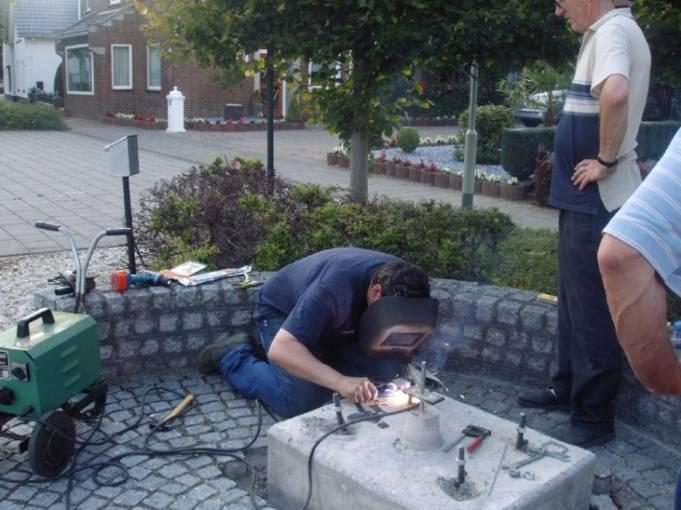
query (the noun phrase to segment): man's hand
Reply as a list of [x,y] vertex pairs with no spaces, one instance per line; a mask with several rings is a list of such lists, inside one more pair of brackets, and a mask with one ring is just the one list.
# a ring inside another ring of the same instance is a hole
[[580,191],[584,191],[589,184],[599,181],[607,177],[609,174],[608,168],[602,165],[596,159],[585,159],[576,165],[575,170],[571,179],[574,185],[578,187]]
[[363,403],[376,399],[378,391],[376,387],[367,377],[351,377],[343,376],[338,383],[336,390],[343,397],[356,403]]

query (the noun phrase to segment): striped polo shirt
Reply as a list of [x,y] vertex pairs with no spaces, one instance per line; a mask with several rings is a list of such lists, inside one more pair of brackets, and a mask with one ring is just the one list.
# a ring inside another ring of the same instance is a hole
[[603,231],[614,236],[633,247],[644,256],[672,291],[681,297],[681,130],[679,130],[665,153],[646,179],[608,224]]
[[[583,37],[575,73],[556,132],[554,144],[555,158],[549,203],[556,208],[591,214],[595,214],[601,203],[610,212],[621,206],[641,182],[641,178],[636,161],[636,139],[648,92],[651,59],[648,45],[642,32],[632,17],[630,9],[620,8],[609,11],[586,31]],[[627,130],[618,155],[619,163],[610,175],[596,184],[591,184],[581,192],[571,181],[575,166],[584,159],[596,159],[599,153],[600,109],[599,96],[605,80],[613,74],[620,74],[629,80],[629,91]]]

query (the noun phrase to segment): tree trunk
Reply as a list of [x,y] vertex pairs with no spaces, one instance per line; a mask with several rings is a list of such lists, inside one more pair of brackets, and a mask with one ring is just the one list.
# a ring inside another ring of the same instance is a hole
[[368,174],[367,169],[368,147],[368,133],[365,131],[353,131],[351,137],[352,156],[351,167],[351,181],[350,183],[352,200],[359,203],[366,203],[368,198]]

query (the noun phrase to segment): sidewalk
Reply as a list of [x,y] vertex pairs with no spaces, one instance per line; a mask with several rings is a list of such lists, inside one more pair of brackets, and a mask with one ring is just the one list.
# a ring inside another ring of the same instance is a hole
[[[169,179],[194,165],[208,162],[216,156],[255,158],[266,160],[266,133],[257,131],[240,133],[211,133],[190,131],[179,134],[119,127],[92,121],[70,119],[71,132],[8,131],[0,134],[0,256],[53,252],[68,248],[68,242],[62,234],[37,230],[32,224],[36,221],[45,220],[65,225],[74,232],[79,248],[86,248],[94,236],[104,229],[123,226],[122,179],[109,176],[108,156],[102,147],[123,136],[137,133],[140,147],[140,174],[130,178],[134,214],[141,193],[162,178]],[[304,130],[275,132],[275,167],[280,176],[299,183],[313,183],[325,186],[349,186],[349,172],[325,165],[325,153],[337,143],[336,139],[321,128],[313,127]],[[409,200],[437,200],[457,205],[461,204],[461,193],[381,176],[374,176],[369,181],[369,193]],[[495,207],[509,214],[517,225],[529,227],[557,229],[557,214],[555,210],[537,207],[528,202],[511,202],[476,195],[475,207],[484,208]],[[418,129],[424,137],[447,134],[451,127],[424,127]],[[119,239],[102,239],[101,245],[121,244]]]

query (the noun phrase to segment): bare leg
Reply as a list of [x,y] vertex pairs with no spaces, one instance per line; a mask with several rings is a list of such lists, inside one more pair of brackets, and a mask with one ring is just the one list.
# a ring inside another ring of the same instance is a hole
[[618,339],[637,377],[650,391],[660,394],[681,394],[681,367],[676,352],[671,343],[666,328],[666,316],[667,310],[666,289],[658,278],[652,265],[634,248],[614,237],[606,234],[599,248],[598,259],[606,291],[609,309],[615,325]]

